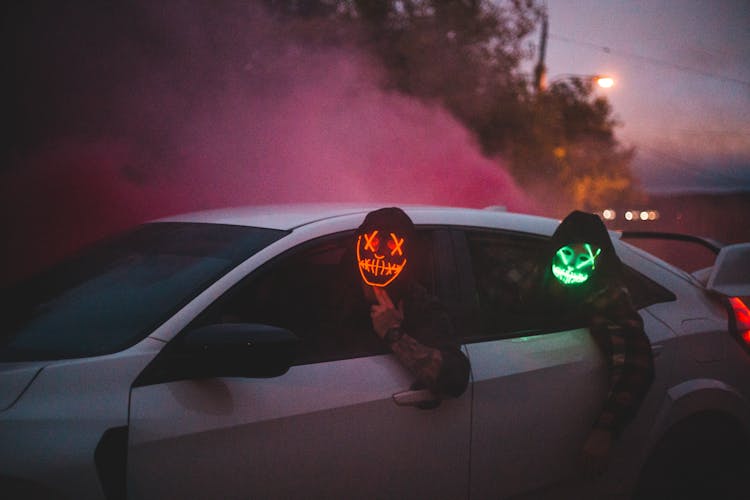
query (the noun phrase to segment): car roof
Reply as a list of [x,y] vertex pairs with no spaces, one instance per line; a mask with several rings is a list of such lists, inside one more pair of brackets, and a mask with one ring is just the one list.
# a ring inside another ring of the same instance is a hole
[[318,221],[350,214],[365,213],[378,207],[362,205],[326,203],[327,204],[286,204],[232,207],[188,213],[160,219],[156,222],[194,222],[237,225],[259,227],[284,230],[289,230]]
[[484,209],[386,203],[354,204],[334,203],[322,204],[294,204],[251,206],[216,209],[182,214],[160,219],[153,222],[190,222],[237,225],[269,228],[289,231],[303,226],[330,219],[348,216],[364,216],[369,212],[383,207],[396,206],[401,208],[411,217],[415,224],[426,225],[452,225],[474,227],[499,228],[545,235],[551,235],[559,223],[557,219],[501,211],[496,208]]

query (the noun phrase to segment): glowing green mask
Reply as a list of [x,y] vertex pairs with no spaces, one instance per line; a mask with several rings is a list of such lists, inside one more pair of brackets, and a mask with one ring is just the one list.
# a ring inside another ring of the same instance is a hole
[[557,250],[552,263],[552,271],[554,276],[564,285],[577,285],[586,282],[593,273],[595,267],[596,259],[601,252],[600,248],[593,246],[588,243],[578,243],[564,246]]

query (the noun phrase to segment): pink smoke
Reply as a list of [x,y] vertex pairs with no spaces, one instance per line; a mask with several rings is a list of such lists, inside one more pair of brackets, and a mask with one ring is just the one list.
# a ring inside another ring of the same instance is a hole
[[165,126],[157,148],[143,148],[143,141],[130,137],[64,137],[20,161],[14,170],[2,179],[0,206],[6,220],[2,276],[8,282],[95,239],[143,221],[175,213],[215,207],[291,202],[355,201],[468,206],[504,205],[512,211],[539,212],[497,161],[484,157],[466,129],[439,106],[429,106],[411,98],[378,89],[378,72],[363,55],[349,50],[307,51],[297,46],[273,53],[275,57],[226,74],[222,88],[212,88],[192,101],[167,86],[162,78],[147,78],[138,92],[124,90],[115,110],[123,121],[151,126],[155,116]]

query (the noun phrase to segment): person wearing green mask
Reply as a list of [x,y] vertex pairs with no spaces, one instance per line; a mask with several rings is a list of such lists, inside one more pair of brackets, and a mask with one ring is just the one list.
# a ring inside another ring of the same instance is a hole
[[590,467],[599,471],[606,467],[613,442],[634,417],[653,380],[654,368],[650,342],[644,331],[642,319],[633,305],[624,279],[622,263],[616,254],[607,230],[599,217],[593,214],[574,211],[561,222],[550,241],[541,263],[525,282],[529,290],[524,302],[555,321],[588,326],[592,336],[604,355],[609,367],[609,391],[602,408],[583,447],[583,453]]

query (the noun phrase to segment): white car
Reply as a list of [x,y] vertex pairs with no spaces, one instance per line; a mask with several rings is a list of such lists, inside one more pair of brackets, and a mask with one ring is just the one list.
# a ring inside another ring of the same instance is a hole
[[330,326],[340,313],[336,291],[346,272],[355,229],[374,206],[307,205],[239,208],[189,214],[149,223],[101,244],[23,286],[5,299],[4,324],[0,338],[0,496],[74,498],[383,498],[626,497],[697,491],[704,485],[715,493],[734,490],[741,481],[750,431],[750,313],[738,297],[750,295],[750,244],[723,247],[714,266],[696,278],[612,236],[655,355],[655,380],[636,417],[616,443],[607,470],[597,476],[584,467],[580,449],[607,394],[607,367],[587,328],[540,328],[539,316],[499,314],[491,299],[494,274],[535,257],[560,222],[550,219],[489,210],[430,207],[404,207],[417,226],[426,257],[415,265],[421,282],[447,305],[471,368],[470,385],[461,397],[436,401],[428,391],[410,390],[413,378],[368,330],[340,333]]

